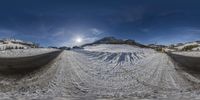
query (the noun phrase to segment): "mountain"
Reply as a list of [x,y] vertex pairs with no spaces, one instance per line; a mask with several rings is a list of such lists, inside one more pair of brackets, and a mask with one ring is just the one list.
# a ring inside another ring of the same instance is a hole
[[144,45],[136,42],[133,40],[129,39],[125,40],[121,39],[118,39],[114,37],[105,37],[92,43],[87,44],[83,45],[82,46],[82,47],[91,45],[100,44],[125,44],[132,45],[140,47],[144,47],[142,48],[146,47],[148,47]]
[[113,37],[105,37],[92,43],[93,44],[118,44],[123,43],[123,40],[121,39],[117,39]]

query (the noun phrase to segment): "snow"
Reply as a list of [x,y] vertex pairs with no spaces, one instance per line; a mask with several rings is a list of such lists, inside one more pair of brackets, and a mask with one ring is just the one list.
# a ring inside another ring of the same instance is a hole
[[8,50],[0,51],[0,57],[4,58],[5,57],[23,57],[30,56],[39,55],[45,53],[54,52],[52,51],[57,51],[57,49],[42,48],[32,48],[28,49],[16,49]]
[[34,47],[34,44],[31,42],[25,42],[21,40],[11,39],[6,39],[4,40],[0,40],[0,50],[13,49],[17,49],[21,48],[26,49]]
[[145,50],[150,50],[152,49],[148,49],[144,48],[145,49],[135,46],[134,46],[123,44],[122,45],[118,44],[102,44],[98,45],[88,46],[84,47],[84,50],[88,51],[92,51],[105,52],[127,52],[140,51],[145,52]]
[[177,50],[166,48],[164,48],[164,51],[167,52],[173,52]]
[[[200,44],[196,42],[190,42],[188,43],[187,43],[183,45],[175,47],[176,48],[179,50],[182,50],[185,46],[194,45],[199,45],[200,47]],[[198,46],[198,48],[199,48],[199,47]],[[196,47],[196,49],[197,49],[197,48]]]
[[[63,51],[57,58],[47,65],[38,70],[32,72],[27,75],[23,76],[19,75],[20,76],[8,76],[0,75],[0,94],[1,98],[32,99],[59,99],[63,98],[74,99],[97,99],[95,98],[104,99],[116,99],[114,98],[123,99],[159,99],[168,99],[175,100],[179,99],[183,100],[192,99],[199,99],[199,92],[200,91],[193,89],[197,87],[200,81],[196,78],[188,73],[182,70],[176,70],[178,66],[177,66],[167,54],[155,52],[154,50],[130,46],[128,45],[98,45],[94,46],[89,46],[84,48],[84,50],[68,51]],[[19,55],[28,55],[29,53],[22,54],[25,52],[32,52],[31,55],[49,51],[52,51],[48,49],[29,49],[31,50],[20,52]],[[4,56],[2,52],[0,56]]]
[[200,50],[200,46],[193,48],[192,51],[199,51]]
[[24,45],[18,44],[8,43],[10,44],[0,44],[0,50],[4,50],[8,47],[13,47],[14,48],[19,47],[17,48],[22,47],[25,49],[30,48],[30,47]]

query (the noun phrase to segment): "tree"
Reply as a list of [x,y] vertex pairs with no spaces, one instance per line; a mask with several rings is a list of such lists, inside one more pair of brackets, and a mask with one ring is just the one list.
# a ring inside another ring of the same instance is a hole
[[198,45],[189,45],[184,47],[183,46],[182,51],[189,51],[193,49],[194,48],[198,47]]

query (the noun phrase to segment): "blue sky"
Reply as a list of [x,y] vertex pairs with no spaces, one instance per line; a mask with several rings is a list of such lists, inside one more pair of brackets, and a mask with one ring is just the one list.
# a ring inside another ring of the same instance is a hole
[[73,40],[77,38],[82,38],[84,43],[93,41],[106,36],[113,36],[119,38],[129,39],[133,39],[142,43],[147,44],[153,43],[164,44],[169,44],[174,43],[191,41],[200,40],[200,1],[198,0],[129,0],[0,0],[0,38],[15,37],[24,40],[36,42],[40,43],[43,46],[68,46],[77,45]]

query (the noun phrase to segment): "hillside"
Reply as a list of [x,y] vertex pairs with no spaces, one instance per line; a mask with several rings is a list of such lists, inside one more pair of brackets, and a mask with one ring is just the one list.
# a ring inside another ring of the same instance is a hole
[[20,40],[14,39],[0,39],[0,51],[3,50],[19,49],[24,49],[35,48],[39,47],[39,44],[31,43],[33,42],[28,42]]

